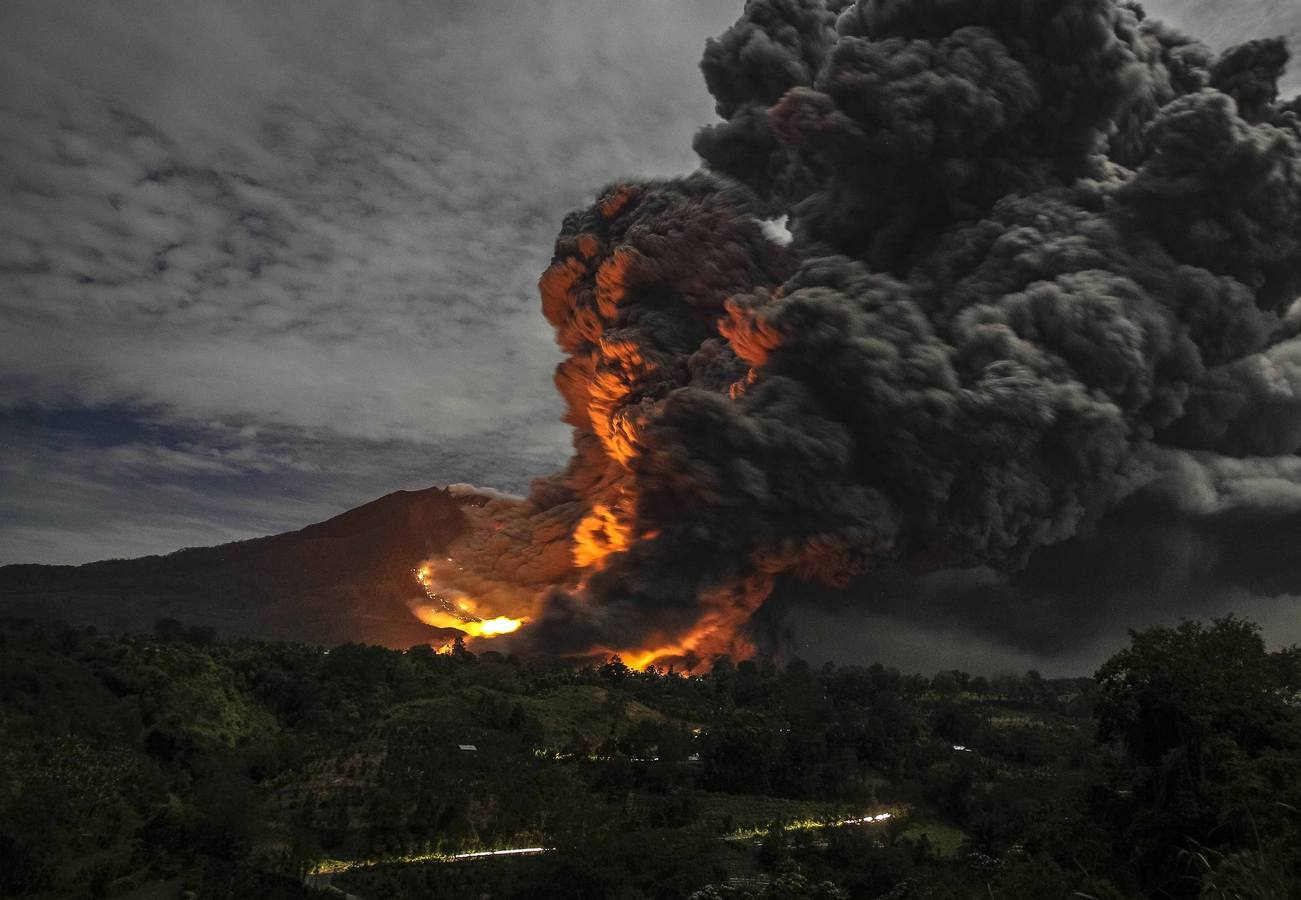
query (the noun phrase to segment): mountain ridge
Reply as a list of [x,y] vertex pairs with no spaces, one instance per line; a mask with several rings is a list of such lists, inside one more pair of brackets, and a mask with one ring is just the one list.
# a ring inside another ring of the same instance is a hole
[[462,507],[486,503],[486,497],[436,486],[416,491],[396,491],[299,530],[207,547],[189,547],[166,554],[72,565],[13,564],[0,567],[0,615],[47,620],[55,619],[123,631],[146,629],[164,617],[235,634],[326,643],[354,641],[403,647],[438,639],[442,633],[420,622],[410,613],[408,602],[419,597],[419,588],[409,571],[423,560],[445,550],[467,527]]

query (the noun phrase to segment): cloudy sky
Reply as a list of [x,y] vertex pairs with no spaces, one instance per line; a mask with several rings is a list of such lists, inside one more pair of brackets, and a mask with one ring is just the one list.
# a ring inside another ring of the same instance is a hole
[[713,114],[696,66],[704,40],[734,17],[731,0],[561,0],[477,3],[196,0],[93,2],[6,1],[0,8],[0,316],[0,503],[0,561],[74,562],[163,551],[298,527],[397,488],[463,481],[517,489],[563,460],[568,445],[549,377],[557,356],[534,289],[563,215],[619,175],[689,171],[691,134]]
[[[297,528],[394,489],[463,481],[516,490],[563,460],[568,444],[549,376],[558,357],[534,295],[562,215],[619,175],[684,173],[694,167],[690,136],[713,112],[696,65],[705,39],[735,19],[740,0],[484,0],[474,3],[356,0],[115,0],[4,0],[0,16],[0,562],[74,562],[165,551]],[[1256,34],[1301,33],[1301,6],[1293,0],[1159,0],[1146,5],[1221,45]]]

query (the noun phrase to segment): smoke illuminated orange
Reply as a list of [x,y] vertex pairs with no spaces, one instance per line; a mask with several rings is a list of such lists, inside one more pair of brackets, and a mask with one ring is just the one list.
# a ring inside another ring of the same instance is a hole
[[574,531],[572,552],[574,565],[580,569],[600,569],[608,555],[625,549],[630,544],[631,528],[608,507],[598,504],[583,518]]
[[[680,587],[700,594],[661,617],[651,602],[627,629],[611,620],[581,638],[559,633],[567,616],[546,616],[553,603],[572,604],[577,616],[586,605],[597,621],[604,606],[624,603],[618,583],[649,556],[671,557],[678,524],[660,502],[652,515],[643,500],[644,467],[665,402],[680,389],[721,390],[731,379],[746,378],[719,325],[719,317],[734,316],[739,340],[753,317],[725,306],[728,297],[747,294],[757,283],[778,284],[792,273],[794,260],[766,239],[754,217],[706,179],[685,187],[621,184],[607,190],[588,214],[567,219],[550,265],[539,281],[543,312],[566,356],[556,369],[555,384],[565,403],[564,421],[574,429],[574,456],[565,472],[536,481],[528,497],[512,506],[498,502],[466,507],[469,530],[449,552],[459,563],[454,570],[437,560],[421,579],[430,600],[415,612],[427,623],[489,637],[498,626],[525,632],[508,646],[585,657],[616,652],[637,669],[656,662],[687,672],[720,656],[749,657],[757,650],[746,634],[748,621],[772,588],[772,569],[755,562],[755,576],[712,588],[708,577],[696,578]],[[635,547],[646,552],[635,564],[613,571],[612,561]],[[776,340],[775,329],[755,330],[754,347]],[[698,358],[682,355],[696,335],[705,338]],[[764,362],[758,351],[739,360],[755,368]],[[467,593],[491,609],[479,611]]]
[[770,573],[759,571],[738,584],[709,591],[702,599],[703,614],[684,636],[650,646],[637,648],[608,649],[603,652],[616,653],[627,666],[634,669],[643,669],[651,665],[671,665],[679,671],[694,672],[710,664],[716,657],[727,656],[736,659],[750,658],[756,651],[754,644],[744,632],[744,625],[769,595],[775,580]]
[[428,562],[414,570],[415,576],[431,603],[414,605],[411,610],[423,623],[434,627],[460,630],[470,637],[481,638],[490,638],[517,631],[525,621],[524,617],[516,618],[502,615],[484,618],[476,614],[476,602],[462,594],[452,600],[439,594],[434,568]]

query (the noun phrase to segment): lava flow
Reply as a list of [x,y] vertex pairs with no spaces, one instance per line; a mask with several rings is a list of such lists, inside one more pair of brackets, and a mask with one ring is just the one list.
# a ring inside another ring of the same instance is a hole
[[483,617],[475,613],[477,605],[470,597],[462,595],[452,598],[445,596],[437,584],[433,566],[427,563],[412,571],[430,603],[414,605],[413,612],[424,623],[434,627],[456,629],[474,638],[491,638],[519,630],[525,619],[505,616]]

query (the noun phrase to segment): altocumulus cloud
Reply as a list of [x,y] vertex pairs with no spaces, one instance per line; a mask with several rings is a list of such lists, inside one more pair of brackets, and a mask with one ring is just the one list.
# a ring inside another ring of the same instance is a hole
[[733,15],[731,2],[551,0],[522,7],[513,3],[302,2],[46,3],[15,0],[0,10],[0,150],[4,200],[0,207],[0,423],[6,436],[0,490],[7,514],[0,529],[0,561],[71,561],[168,549],[287,528],[392,488],[466,479],[516,489],[563,458],[568,440],[549,375],[558,355],[537,309],[536,286],[560,218],[598,183],[631,172],[677,172],[694,167],[689,136],[711,113],[696,67],[703,40]]

